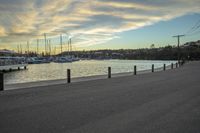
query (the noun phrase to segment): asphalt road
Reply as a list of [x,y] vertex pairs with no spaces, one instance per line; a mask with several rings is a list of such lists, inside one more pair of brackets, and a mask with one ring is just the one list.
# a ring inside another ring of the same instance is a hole
[[104,79],[68,84],[54,85],[42,87],[35,87],[23,89],[0,92],[0,133],[200,133],[200,62],[191,62],[178,69],[168,70],[164,72],[159,72],[134,76],[118,77],[110,79]]

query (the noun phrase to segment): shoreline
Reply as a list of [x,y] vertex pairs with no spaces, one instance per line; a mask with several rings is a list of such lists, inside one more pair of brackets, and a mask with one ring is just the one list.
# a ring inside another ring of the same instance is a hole
[[[52,85],[67,84],[67,78],[63,79],[57,79],[49,80],[35,81],[31,82],[19,83],[5,84],[5,91],[7,90],[22,89],[34,87],[40,87]],[[73,78],[72,76],[71,81],[72,83],[81,82],[96,80],[103,79],[105,79],[109,76],[107,75],[95,75],[91,76],[75,77]],[[111,75],[113,79],[114,78],[118,77],[133,76],[137,76],[132,73],[134,72],[125,72],[123,73],[115,73]],[[152,69],[146,69],[148,70],[137,71],[137,75],[139,75],[143,74],[152,73],[151,70]],[[159,67],[154,69],[154,72],[161,72],[163,71],[163,67]],[[166,67],[166,71],[170,70],[171,69],[171,65],[167,65]],[[174,69],[176,69],[175,67]]]
[[27,89],[23,89],[8,91],[4,91],[0,92],[0,102],[1,106],[0,111],[0,123],[1,132],[14,133],[47,133],[51,132],[66,133],[118,133],[139,132],[143,133],[150,132],[161,133],[159,132],[182,133],[188,132],[191,133],[195,133],[200,131],[199,122],[200,124],[200,88],[199,90],[200,82],[199,83],[200,75],[200,61],[198,62],[190,62],[177,69],[152,73],[141,74],[137,76],[128,76],[82,82],[67,84],[52,85],[41,87],[34,87]]

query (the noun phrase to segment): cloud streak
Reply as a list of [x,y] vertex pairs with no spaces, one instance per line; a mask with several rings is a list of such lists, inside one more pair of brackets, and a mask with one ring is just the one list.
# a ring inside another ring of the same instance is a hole
[[78,47],[82,47],[104,43],[113,39],[117,38],[117,34],[125,31],[137,29],[161,21],[169,20],[179,16],[191,13],[200,13],[200,0],[165,0],[167,1],[159,0],[90,0],[54,0],[56,1],[48,0],[4,0],[0,0],[0,47],[13,43],[25,41],[38,38],[42,38],[43,33],[47,33],[50,35],[58,35],[62,33],[69,33],[74,36],[75,43]]

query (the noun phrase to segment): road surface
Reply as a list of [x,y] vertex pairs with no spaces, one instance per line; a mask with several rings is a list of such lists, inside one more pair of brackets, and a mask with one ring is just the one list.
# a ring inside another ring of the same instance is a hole
[[48,86],[27,88],[25,89],[12,90],[0,92],[0,133],[200,133],[200,62],[191,62],[177,69],[134,76],[118,77],[110,79],[102,79],[90,81],[68,84],[52,85]]

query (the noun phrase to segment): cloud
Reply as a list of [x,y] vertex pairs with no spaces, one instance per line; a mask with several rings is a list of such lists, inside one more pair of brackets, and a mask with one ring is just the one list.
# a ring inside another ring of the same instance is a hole
[[6,36],[6,33],[4,27],[0,26],[0,36],[3,36],[1,37]]
[[[9,45],[13,43],[21,42],[38,38],[43,38],[43,33],[48,33],[48,36],[53,36],[61,34],[71,34],[75,40],[73,41],[77,46],[82,47],[104,43],[113,39],[118,38],[118,33],[136,29],[149,25],[153,24],[160,21],[166,21],[177,17],[183,15],[191,13],[200,13],[200,0],[191,0],[193,1],[185,0],[138,0],[54,0],[56,1],[48,0],[0,0],[0,40],[1,38],[0,47],[6,44]],[[57,45],[60,41],[54,41]]]

